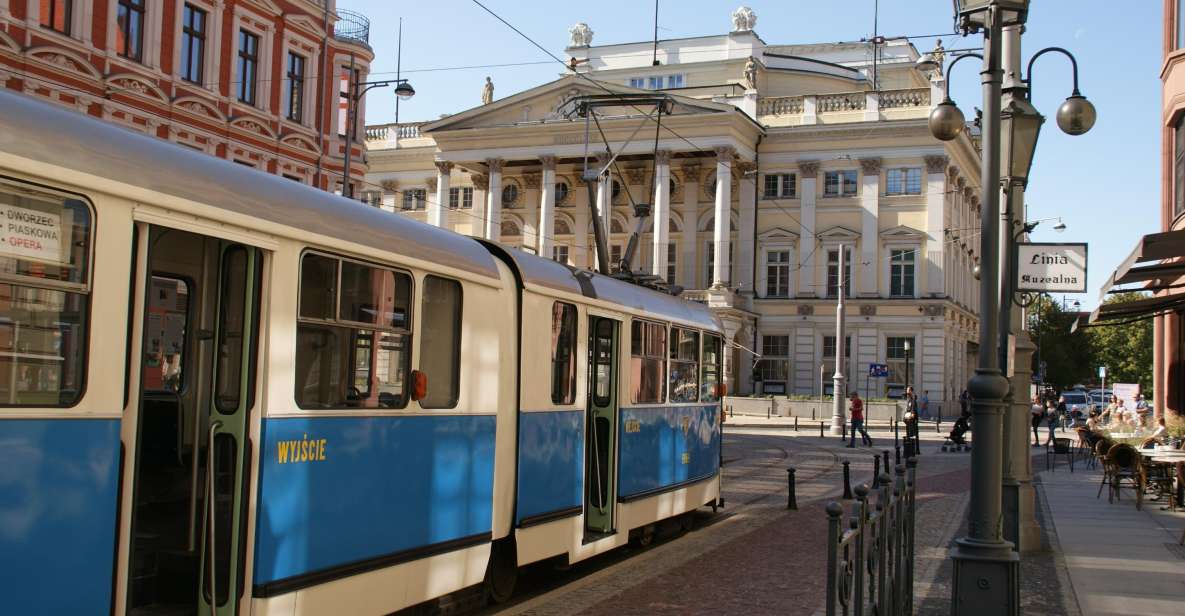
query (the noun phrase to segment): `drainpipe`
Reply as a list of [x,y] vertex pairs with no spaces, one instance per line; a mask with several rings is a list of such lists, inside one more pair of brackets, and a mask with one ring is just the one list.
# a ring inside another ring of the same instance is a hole
[[[758,180],[760,176],[760,146],[764,135],[758,135],[754,150],[754,176],[755,187],[753,195],[754,221],[752,235],[753,252],[751,270],[751,290],[753,298],[756,299],[756,286],[759,248],[757,243],[759,223],[759,207],[760,198],[759,194],[761,187]],[[758,350],[758,332],[757,325],[755,321],[753,331],[752,349]],[[753,363],[750,367],[749,379],[752,390],[752,395],[756,395],[755,384],[752,374],[757,364]],[[756,319],[760,320],[760,314]]]

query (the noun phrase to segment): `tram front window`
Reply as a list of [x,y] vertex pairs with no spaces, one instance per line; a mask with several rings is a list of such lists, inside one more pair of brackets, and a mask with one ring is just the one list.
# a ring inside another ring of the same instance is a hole
[[343,408],[403,408],[407,403],[407,378],[410,356],[410,324],[411,277],[405,273],[310,252],[303,257],[297,335],[295,398],[299,406],[306,409]]
[[83,202],[0,181],[0,223],[4,228],[0,238],[0,272],[6,279],[0,286],[0,406],[70,406],[77,402],[82,393],[85,370],[91,238],[91,213]]

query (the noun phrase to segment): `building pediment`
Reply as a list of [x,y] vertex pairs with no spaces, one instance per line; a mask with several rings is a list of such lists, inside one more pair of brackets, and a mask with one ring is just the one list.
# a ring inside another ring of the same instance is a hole
[[798,234],[792,231],[780,227],[768,230],[758,235],[759,242],[766,244],[789,243],[796,243],[799,238]]
[[[611,93],[634,94],[651,92],[608,82],[591,83],[582,77],[566,76],[557,80],[496,101],[460,112],[422,126],[421,133],[439,133],[452,130],[544,124],[550,122],[569,122],[574,116],[574,99],[588,95],[605,95]],[[731,105],[671,95],[675,102],[671,115],[731,113],[734,109]],[[624,105],[620,108],[601,109],[604,116],[643,115],[652,111],[649,106],[640,106],[636,109],[629,105]]]
[[861,237],[861,233],[848,228],[840,226],[835,226],[818,234],[818,239],[823,242],[853,242],[858,241]]
[[881,231],[880,236],[882,240],[897,241],[920,241],[926,238],[926,233],[920,230],[904,225],[899,225]]

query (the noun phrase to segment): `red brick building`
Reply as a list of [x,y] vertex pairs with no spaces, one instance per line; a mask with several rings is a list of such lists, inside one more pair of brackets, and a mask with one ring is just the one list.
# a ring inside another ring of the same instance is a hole
[[[363,16],[336,9],[336,0],[0,0],[0,85],[199,150],[331,191],[341,189],[347,128],[344,91],[352,60],[357,79],[365,79],[374,55],[368,44],[369,24]],[[365,171],[364,130],[356,130],[351,164],[356,193]],[[355,122],[365,117],[359,108]]]

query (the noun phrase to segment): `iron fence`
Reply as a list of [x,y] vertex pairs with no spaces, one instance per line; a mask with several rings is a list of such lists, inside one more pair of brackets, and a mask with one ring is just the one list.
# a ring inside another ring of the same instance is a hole
[[[826,616],[861,616],[865,614],[880,616],[903,616],[913,613],[914,542],[916,459],[911,457],[895,468],[895,479],[886,472],[875,478],[874,488],[864,484],[857,486],[847,530],[842,529],[843,505],[834,501],[827,505],[828,524],[827,547],[828,551],[826,609]],[[870,507],[869,496],[875,492],[875,504]]]

